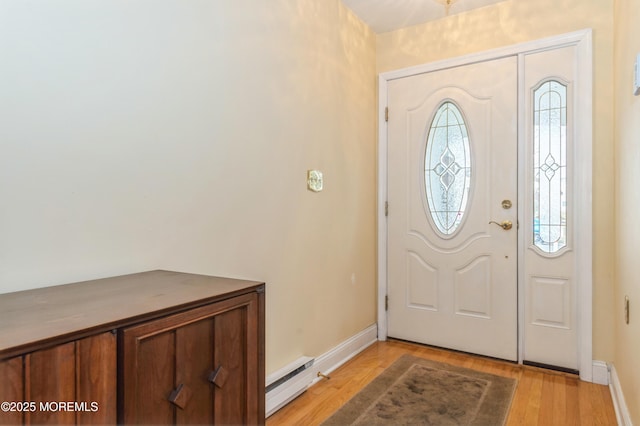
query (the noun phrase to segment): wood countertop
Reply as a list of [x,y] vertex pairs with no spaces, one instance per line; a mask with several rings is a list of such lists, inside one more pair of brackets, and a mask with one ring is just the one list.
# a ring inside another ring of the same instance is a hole
[[55,344],[122,327],[247,293],[264,291],[264,283],[260,282],[159,270],[4,294],[0,294],[0,360]]

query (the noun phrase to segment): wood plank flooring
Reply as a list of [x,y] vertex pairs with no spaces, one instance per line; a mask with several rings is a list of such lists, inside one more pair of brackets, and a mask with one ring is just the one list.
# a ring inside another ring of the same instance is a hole
[[518,383],[507,421],[507,426],[520,425],[559,426],[570,425],[616,425],[615,412],[608,387],[581,381],[574,375],[531,367],[399,341],[376,342],[343,366],[330,374],[330,380],[323,380],[309,389],[302,395],[267,419],[267,426],[294,425],[318,425],[334,412],[403,354],[407,354],[507,377],[516,378]]

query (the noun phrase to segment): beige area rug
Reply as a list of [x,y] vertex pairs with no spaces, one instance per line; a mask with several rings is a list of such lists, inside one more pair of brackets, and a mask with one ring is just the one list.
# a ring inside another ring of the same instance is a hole
[[504,425],[509,409],[516,385],[516,380],[445,364],[407,355],[403,355],[322,424],[323,426],[338,425],[470,425],[495,426]]

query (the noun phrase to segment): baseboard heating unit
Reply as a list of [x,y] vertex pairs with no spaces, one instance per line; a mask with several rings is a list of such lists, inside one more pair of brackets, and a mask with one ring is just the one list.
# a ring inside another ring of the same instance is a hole
[[305,391],[314,379],[311,368],[315,360],[310,357],[302,357],[269,375],[266,379],[266,416],[268,417],[272,414]]

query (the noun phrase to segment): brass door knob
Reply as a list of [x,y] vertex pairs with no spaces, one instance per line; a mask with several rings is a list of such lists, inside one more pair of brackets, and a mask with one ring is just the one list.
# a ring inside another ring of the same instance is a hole
[[495,224],[501,227],[505,230],[511,230],[513,225],[511,221],[506,220],[500,223],[495,221],[490,221],[489,224]]

